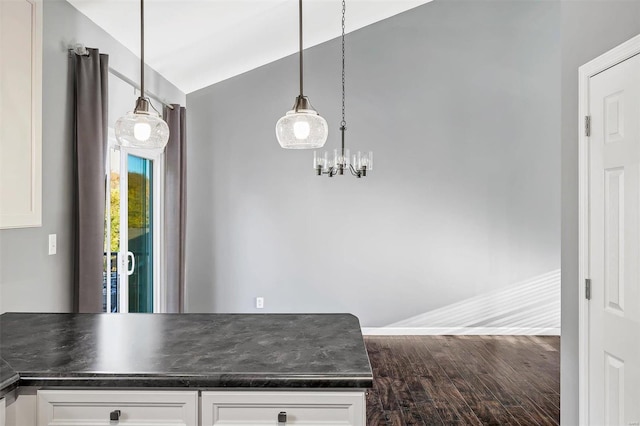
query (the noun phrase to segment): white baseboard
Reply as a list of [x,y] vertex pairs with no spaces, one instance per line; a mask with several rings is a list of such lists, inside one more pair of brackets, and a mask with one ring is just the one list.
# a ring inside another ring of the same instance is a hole
[[363,335],[393,336],[398,335],[533,335],[560,336],[560,328],[510,327],[453,327],[449,328],[443,327],[363,327],[362,330]]

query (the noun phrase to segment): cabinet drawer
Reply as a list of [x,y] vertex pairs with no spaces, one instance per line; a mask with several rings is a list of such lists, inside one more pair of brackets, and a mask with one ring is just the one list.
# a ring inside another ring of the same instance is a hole
[[[69,390],[42,390],[37,393],[38,415],[38,426],[71,426],[86,425],[97,426],[117,424],[121,426],[132,425],[150,425],[197,426],[198,410],[198,394],[194,391],[94,391]],[[120,410],[120,417],[117,423],[110,421],[110,414],[116,410]]]
[[245,426],[278,425],[278,413],[286,412],[286,425],[309,425],[319,426],[324,425],[365,426],[365,400],[364,391],[344,392],[277,392],[265,391],[261,392],[235,391],[225,391],[215,392],[202,392],[202,426]]

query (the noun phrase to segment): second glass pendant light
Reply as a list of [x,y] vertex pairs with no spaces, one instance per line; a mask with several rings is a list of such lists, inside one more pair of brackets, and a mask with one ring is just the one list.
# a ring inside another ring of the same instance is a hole
[[312,106],[307,97],[303,95],[303,27],[302,0],[299,0],[299,53],[300,93],[296,99],[292,110],[288,111],[283,117],[279,119],[276,125],[276,136],[282,148],[291,149],[313,149],[323,147],[328,137],[328,125],[326,121]]

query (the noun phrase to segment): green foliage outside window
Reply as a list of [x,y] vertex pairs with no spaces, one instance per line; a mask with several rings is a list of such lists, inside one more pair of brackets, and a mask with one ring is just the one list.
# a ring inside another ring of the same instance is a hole
[[[141,174],[134,173],[130,173],[128,177],[128,201],[129,227],[140,229],[147,228],[150,222],[149,209],[145,208],[149,205],[150,186],[147,177]],[[119,174],[113,173],[110,180],[110,249],[113,253],[119,251],[120,227],[120,178]],[[105,239],[106,237],[106,228],[105,230]]]

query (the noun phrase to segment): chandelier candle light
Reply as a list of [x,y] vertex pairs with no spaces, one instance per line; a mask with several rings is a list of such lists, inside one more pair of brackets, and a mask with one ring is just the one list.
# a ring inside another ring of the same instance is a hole
[[[141,73],[140,96],[137,100],[134,110],[119,118],[115,125],[115,131],[117,143],[121,146],[128,147],[150,149],[164,149],[169,139],[169,129],[167,123],[163,120],[150,102],[149,98],[145,96],[144,77],[144,0],[140,0],[141,38]],[[153,111],[149,109],[150,105]]]
[[324,174],[330,177],[337,175],[343,175],[346,168],[351,172],[351,174],[359,178],[367,176],[367,172],[373,169],[373,153],[370,151],[364,154],[359,151],[350,160],[350,151],[345,148],[345,133],[346,129],[345,110],[345,15],[346,7],[345,0],[342,3],[342,118],[340,130],[341,132],[341,151],[334,149],[332,158],[329,158],[329,153],[325,151],[323,155],[319,155],[317,151],[314,151],[313,165],[317,175],[320,176]]
[[291,149],[313,149],[323,147],[327,139],[328,133],[328,126],[326,121],[312,106],[308,98],[303,95],[303,25],[302,0],[299,0],[299,72],[300,94],[296,99],[292,110],[288,111],[285,116],[279,119],[276,125],[276,134],[278,141],[282,148]]

